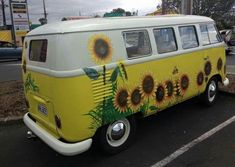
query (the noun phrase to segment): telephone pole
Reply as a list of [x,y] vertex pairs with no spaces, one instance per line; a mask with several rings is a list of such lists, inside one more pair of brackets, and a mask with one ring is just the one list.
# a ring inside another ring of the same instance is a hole
[[48,20],[47,19],[47,15],[45,3],[45,0],[43,0],[43,4],[44,14],[44,19]]
[[162,15],[165,15],[166,13],[166,1],[168,0],[162,0]]
[[6,27],[6,23],[5,10],[5,4],[4,0],[1,0],[2,8],[3,22],[3,26]]
[[189,15],[193,15],[192,14],[193,0],[182,0],[181,3],[181,14]]

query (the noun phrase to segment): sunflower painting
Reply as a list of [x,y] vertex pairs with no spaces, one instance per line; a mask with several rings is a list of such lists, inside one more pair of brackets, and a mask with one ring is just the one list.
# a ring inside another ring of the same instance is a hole
[[220,57],[217,62],[217,70],[220,71],[222,69],[223,63],[222,59]]
[[135,87],[129,94],[128,100],[128,104],[130,108],[134,111],[136,111],[140,108],[142,101],[142,99],[140,91],[138,87]]
[[120,112],[125,112],[127,110],[128,104],[128,92],[126,88],[119,88],[116,93],[114,99],[114,107]]
[[159,105],[163,103],[167,94],[167,90],[165,85],[160,83],[157,87],[155,94],[156,94],[156,103],[159,104]]
[[211,62],[209,61],[208,60],[205,64],[204,69],[204,73],[205,71],[206,76],[209,76],[211,72],[212,68]]
[[167,91],[167,97],[169,98],[173,97],[174,93],[174,84],[172,80],[167,80],[165,83]]
[[197,75],[196,81],[197,79],[197,85],[200,86],[203,84],[204,78],[204,74],[201,70]]
[[[106,95],[104,91],[103,99],[95,104],[95,107],[90,110],[87,115],[91,116],[91,124],[90,129],[96,130],[100,126],[110,123],[116,120],[124,118],[137,112],[141,112],[145,115],[151,114],[160,111],[168,101],[168,106],[172,105],[175,100],[181,100],[188,89],[190,85],[190,80],[187,74],[183,74],[173,79],[168,79],[165,81],[160,82],[156,82],[156,79],[152,73],[148,72],[141,76],[139,84],[132,87],[128,81],[128,71],[123,63],[119,62],[113,70],[108,72],[110,74],[105,77],[106,69],[104,64],[103,73],[98,71],[94,68],[84,68],[84,73],[93,81],[103,81],[103,87],[110,86],[111,93],[107,94]],[[200,72],[199,80],[199,84],[203,81],[203,77]]]
[[111,41],[108,37],[102,34],[98,34],[93,36],[89,39],[88,47],[89,53],[91,56],[92,60],[96,63],[100,65],[103,65],[109,62],[112,58],[113,50],[112,46]]
[[189,86],[189,77],[185,74],[181,76],[180,80],[179,84],[180,82],[180,86],[182,95],[184,95]]
[[155,92],[156,84],[154,79],[152,75],[150,74],[145,74],[142,79],[141,81],[140,88],[141,96],[144,98],[148,98],[153,97],[155,96]]

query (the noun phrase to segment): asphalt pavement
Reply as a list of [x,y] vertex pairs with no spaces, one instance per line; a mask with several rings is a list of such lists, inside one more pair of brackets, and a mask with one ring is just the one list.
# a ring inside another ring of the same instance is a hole
[[[221,94],[218,98],[217,104],[209,108],[199,103],[197,98],[192,99],[163,111],[153,116],[151,116],[139,121],[138,129],[135,141],[127,150],[116,155],[110,156],[101,153],[96,147],[92,147],[89,151],[79,155],[71,157],[66,157],[58,154],[50,148],[39,139],[33,140],[27,140],[26,135],[27,129],[23,123],[8,125],[0,125],[0,166],[7,167],[20,166],[29,167],[54,166],[59,167],[63,166],[96,167],[119,166],[126,167],[148,167],[155,164],[171,154],[186,144],[192,141],[235,115],[235,96],[231,96],[226,94]],[[221,167],[230,167],[235,166],[235,136],[234,132],[235,128],[235,121],[228,126],[191,148],[186,152],[178,157],[167,165],[171,167],[183,167],[187,166],[194,167],[202,167],[206,166]]]
[[0,63],[0,82],[6,81],[17,80],[22,80],[21,62],[22,61],[14,60],[1,60]]

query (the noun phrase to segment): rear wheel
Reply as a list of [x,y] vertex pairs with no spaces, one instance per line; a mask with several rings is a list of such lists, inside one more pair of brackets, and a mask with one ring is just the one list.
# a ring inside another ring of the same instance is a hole
[[208,106],[210,106],[214,104],[217,98],[218,92],[218,85],[217,81],[218,82],[216,78],[212,78],[212,80],[211,78],[207,85],[206,90],[203,94],[203,95],[202,99],[204,103]]
[[132,141],[133,138],[135,134],[136,128],[136,121],[134,116],[132,116],[128,118],[124,118],[116,121],[99,129],[97,136],[98,143],[100,148],[107,153],[112,154],[114,154],[122,151],[128,147]]

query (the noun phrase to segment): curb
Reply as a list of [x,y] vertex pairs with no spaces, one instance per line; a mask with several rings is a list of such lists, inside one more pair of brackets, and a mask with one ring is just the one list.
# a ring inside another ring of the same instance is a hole
[[233,97],[235,97],[235,93],[233,92],[229,92],[222,90],[219,89],[219,93],[221,93],[228,96]]
[[10,117],[4,118],[0,118],[0,127],[3,126],[12,125],[19,124],[23,124],[23,116],[19,116],[15,117]]

